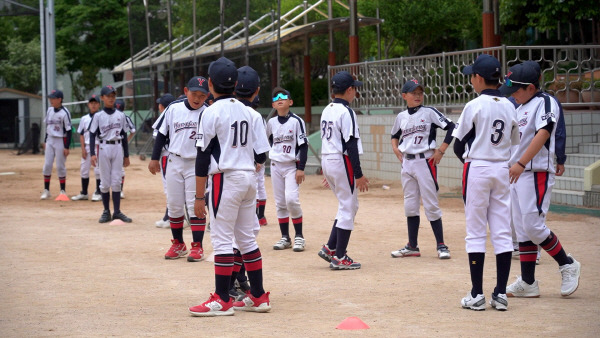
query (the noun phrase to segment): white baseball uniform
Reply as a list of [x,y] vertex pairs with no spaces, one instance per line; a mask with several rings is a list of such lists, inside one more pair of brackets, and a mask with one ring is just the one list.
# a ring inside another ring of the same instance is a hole
[[[160,155],[160,162],[161,178],[163,185],[163,191],[166,196],[167,194],[166,173],[166,169],[168,165],[168,157],[169,153],[168,148],[168,141],[163,148]],[[164,115],[165,111],[163,111],[152,126],[153,130],[153,138],[156,138],[158,132],[158,128],[164,123]]]
[[65,162],[66,162],[66,158],[63,153],[64,149],[68,149],[70,145],[66,144],[65,134],[72,129],[70,112],[64,107],[57,109],[49,106],[44,121],[46,125],[45,156],[45,161],[43,169],[43,176],[51,176],[53,164],[54,160],[56,163],[57,173],[60,178],[65,178],[67,173]]
[[122,137],[121,132],[125,133],[129,132],[129,127],[125,115],[121,111],[105,108],[95,114],[90,124],[89,131],[95,135],[99,146],[96,154],[100,168],[100,173],[101,181],[100,188],[101,192],[106,193],[110,191],[117,192],[121,192],[121,178],[124,154],[122,142],[126,142],[126,136]]
[[209,176],[211,187],[208,204],[211,217],[211,240],[215,255],[233,254],[233,240],[235,235],[238,247],[242,254],[258,249],[254,231],[256,223],[255,205],[256,193],[256,180],[254,160],[254,153],[259,154],[266,153],[270,149],[261,117],[252,113],[240,102],[231,96],[223,96],[216,99],[214,103],[201,114],[198,130],[196,146],[203,151],[211,150]]
[[354,172],[346,148],[345,144],[353,137],[357,139],[358,154],[363,154],[362,144],[359,133],[359,129],[355,112],[349,107],[347,102],[336,98],[333,102],[327,105],[323,111],[321,117],[321,132],[322,146],[321,150],[322,156],[322,168],[324,176],[339,202],[338,207],[336,227],[346,230],[353,230],[354,226],[354,218],[357,212],[359,206],[358,201],[358,192],[355,188],[355,181]]
[[299,147],[304,144],[308,143],[306,136],[306,129],[304,121],[297,115],[290,112],[284,117],[276,116],[268,120],[266,130],[267,136],[272,142],[271,150],[269,152],[269,157],[271,161],[271,176],[274,195],[277,211],[277,217],[281,219],[286,219],[290,216],[295,220],[303,215],[299,199],[299,186],[296,180],[297,161],[299,161]]
[[158,128],[158,132],[165,136],[169,139],[168,156],[165,179],[166,179],[167,197],[167,202],[169,217],[174,218],[182,217],[185,213],[184,206],[187,206],[189,217],[196,217],[194,211],[195,194],[196,190],[195,162],[197,153],[196,145],[198,124],[200,114],[207,108],[203,105],[198,109],[193,109],[186,100],[172,103],[165,109],[162,122]]
[[466,143],[465,151],[462,157],[465,163],[463,170],[463,198],[465,205],[466,227],[466,253],[486,253],[487,226],[489,223],[490,237],[496,254],[513,251],[510,221],[510,203],[508,167],[511,151],[511,146],[519,143],[518,128],[514,106],[509,100],[501,96],[499,91],[486,89],[476,98],[467,103],[454,129],[453,136],[458,140]]
[[[136,128],[135,125],[130,117],[124,114],[128,125],[129,131],[130,133],[134,133],[136,132]],[[123,166],[122,171],[122,176],[124,180],[125,174],[125,170]],[[125,138],[124,141],[127,142],[127,138]]]
[[560,110],[556,101],[547,94],[539,92],[531,100],[517,108],[518,125],[521,137],[521,144],[511,157],[510,164],[516,163],[522,156],[538,131],[552,127],[548,141],[543,145],[541,149],[526,166],[525,170],[520,176],[517,182],[511,185],[511,199],[513,219],[518,242],[531,241],[538,245],[549,237],[551,231],[547,227],[545,221],[550,203],[552,189],[555,182],[555,137],[557,121],[560,116]]
[[401,179],[403,189],[405,217],[420,216],[420,200],[422,199],[426,216],[429,221],[434,221],[439,219],[443,216],[439,205],[437,193],[439,189],[437,181],[437,166],[428,161],[436,147],[436,132],[437,128],[447,129],[452,122],[434,107],[420,106],[414,108],[410,108],[398,114],[391,131],[392,137],[398,139],[398,148],[404,157],[402,164]]
[[[81,157],[80,170],[80,174],[82,178],[89,178],[90,176],[91,161],[90,148],[90,137],[88,128],[94,115],[88,114],[81,117],[77,132],[84,137],[84,145],[87,155],[85,159]],[[93,169],[98,180],[100,179],[98,166]]]

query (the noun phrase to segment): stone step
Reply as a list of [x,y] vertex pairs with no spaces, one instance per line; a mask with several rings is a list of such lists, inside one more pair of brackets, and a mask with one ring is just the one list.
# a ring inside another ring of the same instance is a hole
[[584,178],[584,171],[586,167],[585,166],[565,165],[565,171],[562,177],[580,178]]
[[584,200],[584,191],[574,191],[568,190],[552,189],[551,201],[552,203],[565,204],[575,206],[584,206],[583,198]]
[[583,191],[584,179],[582,178],[576,178],[572,177],[560,176],[561,177],[556,176],[555,179],[555,183],[554,188],[560,190],[562,190]]
[[565,164],[567,165],[584,166],[586,167],[594,163],[599,160],[600,160],[600,155],[590,154],[567,154],[567,160]]
[[578,146],[580,155],[581,154],[591,154],[600,155],[600,143],[580,143]]

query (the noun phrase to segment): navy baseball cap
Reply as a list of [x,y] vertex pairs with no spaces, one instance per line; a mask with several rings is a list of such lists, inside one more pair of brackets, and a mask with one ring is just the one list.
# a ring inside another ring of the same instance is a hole
[[497,58],[493,56],[486,54],[480,54],[477,58],[473,64],[463,68],[462,73],[466,75],[477,74],[481,76],[487,80],[496,80],[500,78],[501,72],[501,65]]
[[332,77],[332,87],[337,89],[340,90],[345,90],[350,87],[352,86],[359,87],[363,85],[364,84],[360,81],[354,79],[354,78],[349,72],[345,71],[340,71]]
[[93,94],[92,94],[89,99],[88,102],[97,101],[95,102],[100,102],[98,96],[99,95]]
[[424,88],[417,80],[413,78],[405,83],[403,86],[401,90],[401,93],[410,93],[417,89],[418,88],[422,88],[420,89],[424,90]]
[[101,96],[109,95],[110,94],[116,91],[113,86],[109,85],[102,87],[101,92]]
[[530,64],[526,63],[522,63],[514,66],[510,68],[509,73],[505,76],[505,81],[499,89],[502,95],[508,96],[512,94],[521,88],[524,88],[533,83],[537,88],[539,80],[539,72],[536,71],[535,67]]
[[235,89],[236,94],[243,96],[251,96],[257,90],[260,85],[260,79],[258,73],[252,68],[248,66],[243,66],[237,70],[238,74],[238,80]]
[[187,87],[189,91],[200,91],[207,94],[209,93],[208,83],[207,79],[201,76],[195,76],[188,81]]
[[115,102],[115,108],[121,111],[123,111],[125,108],[125,102],[121,99],[117,99]]
[[163,95],[163,96],[156,100],[156,103],[160,104],[164,107],[166,107],[172,102],[175,100],[175,97],[169,93],[167,93]]
[[272,97],[275,97],[277,94],[282,93],[286,95],[291,99],[291,95],[289,91],[281,87],[275,87],[272,92]]
[[63,93],[62,91],[58,90],[55,89],[50,92],[47,97],[50,98],[64,98]]
[[238,78],[238,72],[234,62],[224,57],[222,57],[217,60],[212,62],[209,67],[208,72],[213,85],[219,89],[228,90],[234,89],[236,82]]

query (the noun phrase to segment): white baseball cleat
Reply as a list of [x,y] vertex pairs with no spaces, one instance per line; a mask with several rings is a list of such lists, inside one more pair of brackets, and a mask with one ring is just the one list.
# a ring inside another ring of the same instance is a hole
[[569,254],[568,256],[573,260],[573,263],[559,266],[559,270],[562,276],[561,293],[563,297],[569,296],[577,290],[579,284],[579,280],[581,269],[581,264],[577,261]]
[[81,193],[77,195],[70,198],[74,201],[83,200],[88,200],[88,196],[87,194],[83,194]]
[[170,222],[169,220],[165,220],[167,221],[160,219],[162,220],[158,220],[160,221],[155,222],[156,227],[159,228],[170,228]]
[[100,193],[94,192],[91,199],[93,201],[101,201],[102,199],[102,197]]
[[44,190],[41,195],[40,199],[43,200],[50,198],[50,193],[48,189],[44,189]]

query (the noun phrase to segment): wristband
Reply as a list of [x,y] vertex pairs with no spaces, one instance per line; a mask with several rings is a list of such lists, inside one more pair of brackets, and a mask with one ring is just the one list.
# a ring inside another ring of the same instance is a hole
[[519,165],[524,169],[527,167],[519,161],[517,161],[518,166]]
[[200,198],[196,196],[195,195],[195,199],[198,200],[205,200],[205,196],[203,196]]

